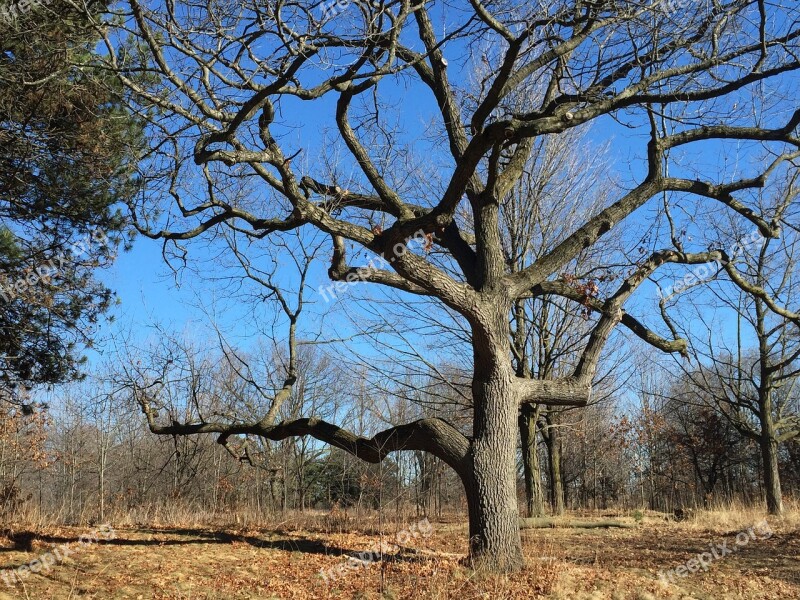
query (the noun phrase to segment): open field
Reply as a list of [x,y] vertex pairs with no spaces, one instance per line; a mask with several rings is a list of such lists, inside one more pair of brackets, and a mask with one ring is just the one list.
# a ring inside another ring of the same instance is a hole
[[[466,551],[466,526],[458,521],[430,523],[430,529],[412,523],[382,525],[383,536],[372,519],[360,519],[360,527],[319,519],[319,524],[286,522],[272,528],[200,527],[115,527],[113,539],[83,545],[79,538],[92,528],[54,528],[40,531],[31,539],[17,530],[2,541],[1,568],[17,568],[49,553],[62,556],[65,543],[73,551],[58,564],[9,584],[0,581],[0,598],[153,598],[157,599],[254,598],[522,598],[643,600],[648,599],[800,599],[800,516],[793,514],[781,521],[769,520],[769,536],[763,526],[755,529],[756,535],[735,536],[764,519],[761,515],[742,513],[706,513],[678,523],[654,514],[645,514],[635,528],[593,529],[552,528],[523,531],[527,570],[511,577],[481,576],[460,565],[459,559]],[[709,561],[707,572],[701,569],[666,584],[659,581],[658,572],[678,567],[710,549],[711,545],[731,551]],[[381,540],[385,542],[386,560],[356,564],[345,556],[376,550]],[[580,518],[614,517],[625,523],[637,523],[633,516],[596,513]],[[3,580],[13,580],[14,574],[3,570]]]

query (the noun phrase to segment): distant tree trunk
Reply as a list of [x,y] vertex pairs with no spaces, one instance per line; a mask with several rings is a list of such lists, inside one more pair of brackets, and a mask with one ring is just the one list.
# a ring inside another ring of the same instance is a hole
[[550,503],[553,514],[558,515],[562,515],[565,511],[563,477],[561,469],[561,444],[560,433],[554,423],[553,417],[549,414],[546,417],[547,423],[545,440],[548,451],[548,468],[550,480]]
[[761,378],[758,393],[759,397],[758,408],[758,419],[760,423],[760,436],[758,436],[762,459],[764,488],[768,512],[772,515],[781,515],[783,511],[782,495],[778,459],[778,438],[773,413],[773,391],[775,387],[774,373],[770,361],[769,335],[765,315],[766,311],[763,303],[758,298],[755,304],[757,319],[757,325],[756,329],[759,341],[759,362]]
[[774,427],[771,414],[767,415],[762,414],[762,434],[760,440],[760,447],[762,458],[764,486],[768,511],[772,515],[779,515],[783,514],[782,492],[779,472],[778,455],[778,443],[775,438]]
[[417,509],[422,510],[422,514],[426,516],[432,513],[432,508],[435,504],[434,489],[434,457],[424,452],[415,452],[419,475]]
[[529,517],[538,517],[544,515],[544,497],[541,476],[541,468],[537,446],[537,423],[539,415],[538,405],[526,405],[522,408],[519,418],[519,423],[522,445],[523,468],[526,494],[526,509]]

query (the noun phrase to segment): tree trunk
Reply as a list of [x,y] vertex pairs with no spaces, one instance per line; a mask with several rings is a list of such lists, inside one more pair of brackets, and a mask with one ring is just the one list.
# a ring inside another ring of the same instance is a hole
[[548,417],[548,432],[545,438],[548,451],[548,467],[550,479],[550,503],[553,514],[558,515],[564,514],[565,510],[563,480],[561,469],[561,446],[560,433],[554,425],[552,417]]
[[509,327],[505,311],[499,306],[488,321],[473,329],[474,364],[475,368],[472,386],[474,406],[473,440],[471,450],[472,467],[464,478],[469,510],[470,536],[470,556],[474,567],[499,572],[509,572],[521,569],[525,565],[522,553],[516,490],[516,447],[519,403],[514,374],[507,350]]
[[[781,485],[779,473],[778,458],[778,444],[771,435],[762,434],[760,443],[764,473],[764,484],[767,506],[769,514],[777,516],[783,514],[783,507]],[[766,433],[767,427],[762,430]]]
[[525,483],[527,511],[529,517],[539,517],[544,515],[544,502],[541,478],[539,457],[537,447],[537,434],[538,406],[524,405],[519,417],[519,425],[521,437],[524,479]]
[[[768,512],[772,515],[781,515],[783,511],[783,505],[778,460],[778,445],[772,411],[772,394],[770,388],[760,390],[759,407],[759,418],[761,429],[761,434],[759,440],[764,474],[763,478]],[[762,357],[766,354],[762,348]],[[762,374],[764,370],[762,366]]]

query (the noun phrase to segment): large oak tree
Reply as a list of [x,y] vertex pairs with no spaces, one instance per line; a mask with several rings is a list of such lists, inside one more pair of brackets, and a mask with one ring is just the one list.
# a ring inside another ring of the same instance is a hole
[[[185,241],[226,227],[267,246],[275,233],[314,228],[330,236],[330,278],[336,281],[364,281],[435,299],[462,317],[471,331],[473,429],[466,434],[442,419],[431,418],[392,427],[367,440],[313,416],[277,423],[274,410],[250,422],[209,421],[160,423],[150,395],[139,396],[153,431],[164,435],[218,433],[223,441],[240,434],[275,440],[308,434],[373,463],[398,450],[429,451],[454,468],[464,484],[469,507],[470,555],[476,565],[510,571],[523,565],[516,496],[515,453],[518,414],[523,404],[580,405],[589,402],[592,382],[604,346],[618,323],[662,351],[684,352],[686,343],[625,311],[624,302],[663,264],[707,262],[718,256],[707,248],[693,248],[680,225],[669,231],[653,227],[646,206],[669,200],[708,211],[729,211],[770,237],[780,236],[780,223],[751,203],[749,194],[798,152],[799,109],[774,99],[791,97],[798,47],[800,8],[791,0],[715,0],[677,4],[655,0],[558,0],[548,3],[473,0],[460,6],[436,1],[393,0],[371,3],[128,1],[119,4],[115,27],[98,26],[106,35],[108,69],[115,72],[137,114],[159,113],[149,124],[153,152],[143,164],[150,187],[131,207],[140,231],[181,252]],[[535,140],[589,123],[598,136],[625,131],[631,165],[622,190],[524,268],[515,269],[502,238],[499,206],[521,177]],[[570,374],[548,380],[517,376],[509,346],[512,311],[518,299],[560,295],[594,312],[593,329]],[[618,272],[600,287],[564,271],[579,253],[622,224],[639,234],[644,252],[626,262],[610,256],[607,267]],[[726,170],[721,159],[706,172],[691,170],[692,158],[715,153],[730,158],[737,153],[744,170]],[[537,105],[523,110],[508,99],[526,88],[544,90]],[[284,401],[297,375],[290,370],[273,403]],[[481,61],[488,75],[477,82],[466,76]],[[370,255],[382,255],[387,262],[364,267]],[[424,235],[425,244],[407,246],[415,235]]]

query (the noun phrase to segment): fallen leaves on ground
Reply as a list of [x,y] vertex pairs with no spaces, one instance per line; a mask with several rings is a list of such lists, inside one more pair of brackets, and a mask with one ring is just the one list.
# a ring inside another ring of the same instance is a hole
[[433,533],[397,547],[393,530],[381,535],[354,532],[234,530],[158,528],[118,529],[115,540],[87,545],[77,543],[85,528],[57,528],[39,533],[30,552],[15,550],[10,540],[5,540],[0,569],[19,567],[65,543],[74,544],[77,550],[62,562],[18,582],[10,571],[2,571],[13,585],[0,581],[0,598],[56,599],[60,598],[137,599],[228,599],[427,598],[521,598],[639,600],[672,599],[757,600],[800,598],[800,536],[796,530],[777,529],[772,538],[756,540],[732,554],[713,562],[707,571],[699,571],[665,584],[658,579],[659,571],[673,569],[736,532],[685,529],[671,523],[647,520],[637,529],[603,530],[544,529],[522,532],[528,567],[521,573],[510,576],[478,575],[464,566],[459,558],[466,554],[466,525],[455,523],[433,523]]

